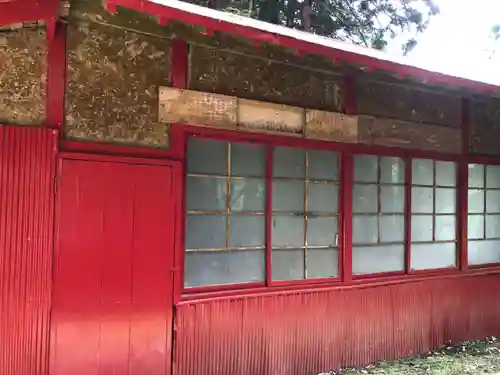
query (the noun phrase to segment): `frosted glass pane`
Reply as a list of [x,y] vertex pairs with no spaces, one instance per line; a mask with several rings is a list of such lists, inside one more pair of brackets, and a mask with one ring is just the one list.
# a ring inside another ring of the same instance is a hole
[[435,192],[436,196],[436,213],[456,213],[456,205],[457,201],[456,194],[456,189],[448,188],[436,188]]
[[480,239],[484,238],[485,235],[484,230],[484,223],[485,219],[483,215],[469,215],[468,218],[468,238],[471,239]]
[[311,212],[336,213],[338,210],[338,186],[333,184],[321,183],[308,183],[308,211]]
[[436,241],[447,241],[451,240],[451,241],[456,239],[456,223],[455,216],[449,215],[437,215],[435,218],[435,237]]
[[456,243],[434,243],[430,244],[411,244],[411,269],[415,270],[432,269],[454,267],[456,264]]
[[221,142],[194,138],[190,138],[188,142],[187,155],[187,173],[196,173],[211,174],[228,175],[228,166],[227,162],[228,156],[228,144],[225,142]]
[[469,265],[476,265],[483,264],[496,263],[500,262],[500,241],[496,240],[482,240],[478,241],[468,241],[468,261]]
[[489,165],[487,166],[486,167],[486,187],[489,188],[500,188],[500,166],[494,165]]
[[434,163],[432,160],[422,159],[412,159],[412,184],[417,185],[433,185],[434,181]]
[[411,207],[412,213],[433,213],[433,199],[434,189],[425,187],[412,187],[412,196],[411,198],[412,202]]
[[375,246],[363,247],[353,246],[352,253],[352,262],[353,274],[359,275],[386,272],[404,271],[405,253],[403,245],[382,245],[380,246]]
[[271,254],[272,268],[272,280],[300,280],[305,278],[304,271],[304,249],[280,249],[278,250],[272,250]]
[[226,211],[227,199],[227,180],[224,178],[194,177],[188,176],[186,182],[186,206],[188,211]]
[[486,193],[486,212],[491,213],[500,213],[500,190],[487,190]]
[[432,241],[433,235],[432,237],[433,231],[433,215],[413,215],[411,225],[411,241]]
[[468,186],[470,187],[483,188],[484,186],[484,167],[483,165],[475,164],[469,164],[468,169]]
[[374,213],[378,211],[378,185],[354,185],[353,190],[353,201],[352,208],[354,213]]
[[436,185],[441,186],[450,186],[452,187],[456,186],[456,163],[447,161],[436,161]]
[[352,241],[356,244],[363,244],[378,243],[378,216],[359,216],[353,215]]
[[231,176],[244,176],[265,177],[265,169],[266,146],[247,143],[231,143]]
[[378,156],[358,155],[354,157],[354,181],[359,182],[378,182]]
[[484,192],[486,191],[479,189],[469,189],[468,192],[468,212],[471,213],[481,213],[485,212],[484,199]]
[[231,215],[230,220],[230,247],[234,248],[243,247],[259,247],[265,245],[265,215]]
[[334,277],[338,276],[338,250],[330,248],[322,249],[313,249],[307,249],[307,278],[319,278]]
[[308,179],[313,180],[322,180],[339,181],[339,157],[336,152],[317,150],[309,150],[308,153]]
[[404,186],[381,186],[381,211],[387,213],[404,213],[405,191]]
[[245,251],[239,250],[237,251],[206,251],[186,252],[185,269],[185,279],[184,283],[185,287],[192,287],[241,283],[256,282],[262,282],[265,278],[265,250],[257,250]]
[[309,218],[308,221],[307,231],[308,237],[308,246],[337,246],[337,236],[338,231],[337,226],[338,221],[337,217],[317,217],[313,218]]
[[300,247],[304,246],[304,242],[305,228],[304,224],[305,220],[303,217],[278,215],[273,215],[272,220],[272,245],[275,247]]
[[486,238],[500,238],[500,215],[487,215],[485,216],[486,234]]
[[306,161],[305,154],[305,150],[285,147],[275,147],[273,153],[273,177],[279,177],[294,178],[305,179],[305,169],[306,171],[305,162]]
[[395,183],[403,184],[405,181],[405,167],[404,162],[401,158],[395,157],[382,157],[380,161],[381,175],[380,181],[384,183]]
[[226,247],[226,215],[198,215],[187,215],[186,224],[186,249],[218,249]]
[[305,198],[305,191],[304,182],[273,181],[272,200],[272,211],[283,211],[304,212]]
[[245,179],[231,180],[231,211],[239,212],[243,211],[250,212],[265,212],[266,188],[265,181],[260,179],[250,179]]
[[405,234],[404,229],[404,216],[400,215],[389,215],[391,216],[384,215],[379,218],[380,222],[380,238],[381,242],[404,242]]

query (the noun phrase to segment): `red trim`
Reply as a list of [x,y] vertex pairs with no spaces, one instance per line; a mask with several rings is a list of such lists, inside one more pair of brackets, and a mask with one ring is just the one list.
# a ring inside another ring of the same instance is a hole
[[66,42],[67,28],[66,24],[57,21],[54,25],[54,37],[48,39],[47,95],[46,102],[46,126],[59,129],[63,126],[65,114],[64,100],[65,96],[66,64]]
[[173,296],[174,304],[178,303],[181,297],[184,284],[184,260],[185,238],[183,234],[185,222],[185,182],[184,173],[185,163],[175,163],[173,170],[173,184],[172,186],[173,194],[175,221],[175,228],[173,272]]
[[188,84],[189,66],[188,53],[188,44],[184,41],[179,39],[175,39],[172,44],[171,55],[171,76],[170,78],[172,87],[183,89],[187,88]]
[[340,211],[342,212],[342,225],[340,226],[343,230],[341,251],[342,257],[341,264],[342,262],[342,280],[347,284],[351,283],[353,278],[352,271],[352,207],[353,175],[353,156],[347,153],[341,155],[342,166],[341,187],[343,203]]
[[459,267],[462,271],[467,270],[468,266],[468,163],[467,156],[470,150],[470,100],[467,98],[462,98],[461,108],[462,148],[463,155],[459,163],[458,168],[457,204],[457,235],[458,244],[457,248],[458,254],[457,258]]
[[493,93],[499,92],[500,88],[494,85],[451,76],[389,61],[378,59],[368,56],[324,46],[296,39],[291,37],[228,22],[214,19],[201,15],[191,13],[175,8],[150,2],[146,0],[107,0],[108,4],[118,5],[154,15],[204,27],[211,30],[224,32],[230,34],[242,36],[255,41],[279,45],[291,49],[298,49],[305,53],[326,56],[330,58],[370,67],[374,69],[389,71],[401,77],[414,77],[429,82],[440,84],[462,87],[478,91]]
[[86,154],[82,153],[66,152],[60,152],[59,155],[60,159],[73,160],[91,161],[102,162],[113,162],[117,163],[138,164],[152,165],[167,166],[174,166],[173,162],[169,160],[165,160],[145,158],[133,157],[120,156],[108,155]]
[[35,0],[12,0],[4,2],[0,2],[0,25],[6,25],[23,22],[27,22],[43,20],[54,20],[58,17],[59,5],[59,0],[47,0],[43,1]]
[[266,247],[266,285],[269,286],[273,285],[272,278],[272,233],[272,177],[273,155],[273,148],[268,146],[266,149],[266,195],[265,210],[266,214],[265,223],[265,231],[266,239],[265,237]]
[[231,284],[217,285],[197,287],[184,288],[183,293],[183,297],[187,295],[202,293],[206,293],[224,291],[229,291],[242,290],[260,288],[266,287],[264,282],[253,283]]
[[405,205],[404,209],[405,227],[405,272],[408,273],[411,271],[411,236],[412,214],[411,210],[412,190],[412,159],[407,157],[403,159],[405,167]]

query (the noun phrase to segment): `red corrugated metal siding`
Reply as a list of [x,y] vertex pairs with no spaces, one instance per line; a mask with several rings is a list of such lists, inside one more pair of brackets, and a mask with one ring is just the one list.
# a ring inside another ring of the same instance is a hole
[[51,297],[52,240],[53,224],[54,169],[56,146],[56,135],[50,130],[37,128],[0,126],[0,375],[47,375],[48,360],[49,317]]
[[429,350],[450,340],[454,342],[500,334],[500,290],[491,286],[500,284],[500,274],[456,279],[434,280],[365,289],[300,293],[278,296],[236,298],[232,300],[224,300],[189,303],[178,306],[176,316],[177,327],[174,356],[175,375],[307,375],[348,365],[366,364],[377,360],[395,358]]

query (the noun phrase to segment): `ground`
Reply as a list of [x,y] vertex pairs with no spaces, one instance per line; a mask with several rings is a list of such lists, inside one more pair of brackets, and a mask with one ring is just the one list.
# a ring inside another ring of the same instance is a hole
[[420,356],[411,357],[391,362],[381,362],[361,368],[353,369],[344,369],[319,375],[350,375],[361,374],[384,375],[476,375],[491,374],[500,375],[500,342],[496,337],[491,337],[487,339],[478,341],[470,341],[454,346],[444,346],[439,350],[430,352]]

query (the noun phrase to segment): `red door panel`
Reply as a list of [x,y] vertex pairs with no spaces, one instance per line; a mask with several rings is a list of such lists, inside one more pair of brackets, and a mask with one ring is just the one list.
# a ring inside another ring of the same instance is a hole
[[62,160],[58,198],[57,241],[55,261],[51,348],[51,375],[164,375],[170,373],[172,305],[173,230],[174,226],[170,167],[82,160]]

